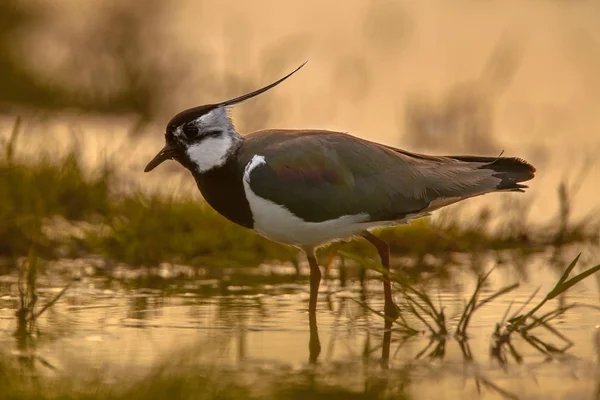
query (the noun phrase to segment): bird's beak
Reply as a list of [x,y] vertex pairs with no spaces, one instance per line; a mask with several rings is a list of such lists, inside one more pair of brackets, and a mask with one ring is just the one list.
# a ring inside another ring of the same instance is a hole
[[169,159],[173,158],[175,152],[173,148],[167,144],[166,144],[152,160],[145,166],[144,172],[149,172],[151,171],[163,162]]

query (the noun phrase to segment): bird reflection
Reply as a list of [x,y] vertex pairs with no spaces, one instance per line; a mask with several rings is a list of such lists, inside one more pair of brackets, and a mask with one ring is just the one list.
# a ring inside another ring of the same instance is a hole
[[[321,353],[322,348],[319,336],[317,318],[315,313],[309,313],[309,342],[308,346],[309,350],[309,364],[316,364]],[[380,364],[383,369],[389,369],[390,350],[391,344],[392,325],[393,321],[390,319],[386,319],[384,325],[384,331],[381,349],[382,347],[381,359]]]
[[388,369],[389,367],[390,343],[391,345],[391,331],[392,321],[387,319],[386,318],[384,326],[384,332],[382,346],[381,367],[384,369]]
[[317,360],[321,352],[321,347],[318,330],[316,314],[314,313],[309,313],[309,325],[310,329],[309,346],[309,363],[313,364],[317,362]]

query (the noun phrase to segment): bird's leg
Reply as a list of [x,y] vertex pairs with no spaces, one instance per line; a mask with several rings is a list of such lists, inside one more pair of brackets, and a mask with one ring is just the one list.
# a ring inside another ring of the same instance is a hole
[[313,249],[305,250],[309,264],[310,268],[310,290],[309,309],[309,313],[313,315],[316,311],[316,308],[319,288],[321,279],[321,272],[319,268],[317,260]]
[[309,324],[310,328],[309,349],[309,363],[316,363],[317,360],[321,351],[321,346],[318,332],[316,316],[316,309],[319,286],[320,286],[321,274],[315,254],[314,249],[310,248],[305,248],[304,250],[306,254],[310,268],[310,287],[309,310]]
[[386,316],[395,320],[398,316],[398,309],[394,302],[392,297],[391,284],[389,275],[390,267],[390,251],[388,243],[367,231],[366,231],[361,235],[368,241],[375,246],[380,256],[382,265],[386,271],[383,275],[383,281],[385,305],[384,308]]

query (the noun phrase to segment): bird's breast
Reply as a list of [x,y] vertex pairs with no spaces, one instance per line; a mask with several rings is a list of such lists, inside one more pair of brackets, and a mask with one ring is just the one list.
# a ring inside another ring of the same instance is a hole
[[254,224],[252,214],[244,190],[241,173],[237,173],[235,166],[229,162],[221,167],[202,173],[193,173],[195,179],[198,187],[204,198],[211,207],[226,218],[235,223],[244,227],[252,229]]

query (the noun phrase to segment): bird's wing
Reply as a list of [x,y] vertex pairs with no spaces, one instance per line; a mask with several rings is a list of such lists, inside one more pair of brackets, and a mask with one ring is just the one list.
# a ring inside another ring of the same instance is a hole
[[414,154],[357,138],[343,133],[320,131],[264,131],[246,136],[242,158],[249,162],[254,155],[263,156],[265,162],[257,165],[248,176],[250,188],[258,196],[284,206],[297,217],[309,222],[320,222],[337,218],[345,215],[368,214],[371,221],[395,221],[404,219],[408,215],[422,213],[465,198],[497,190],[503,179],[496,170],[484,167],[496,159],[476,158],[472,162],[448,157],[433,157]]

